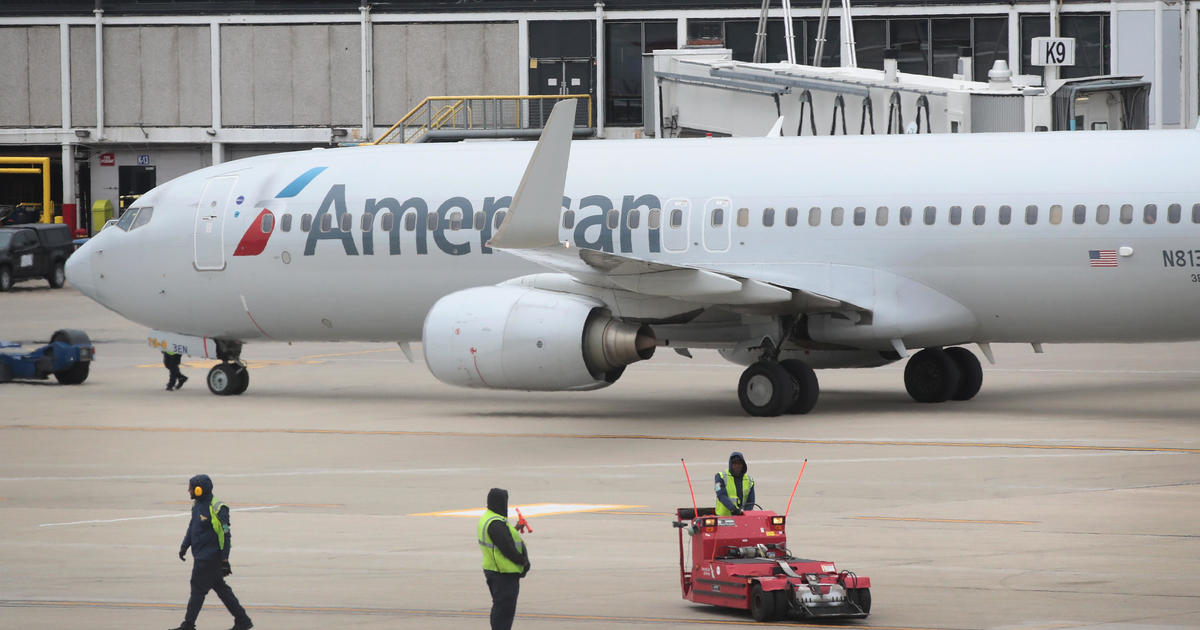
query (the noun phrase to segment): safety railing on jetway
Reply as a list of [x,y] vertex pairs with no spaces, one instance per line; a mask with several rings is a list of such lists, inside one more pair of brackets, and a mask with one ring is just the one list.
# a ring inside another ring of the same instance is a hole
[[582,101],[576,110],[575,135],[590,135],[594,133],[592,100],[589,94],[579,95],[473,96],[435,96],[426,98],[371,144],[416,143],[440,140],[458,140],[470,138],[494,138],[537,137],[546,122],[555,104],[566,99],[576,99]]

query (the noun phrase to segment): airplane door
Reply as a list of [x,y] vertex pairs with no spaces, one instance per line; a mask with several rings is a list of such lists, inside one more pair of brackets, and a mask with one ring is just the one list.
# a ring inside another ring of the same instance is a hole
[[198,271],[216,271],[225,269],[223,230],[223,221],[229,198],[238,179],[235,175],[231,177],[218,177],[210,179],[205,187],[196,210],[194,238],[194,266]]
[[689,204],[687,200],[679,199],[671,199],[664,205],[665,215],[662,229],[663,243],[666,250],[672,252],[683,252],[688,249],[689,233],[688,235]]
[[709,251],[715,252],[728,250],[730,245],[730,224],[733,218],[731,214],[731,201],[726,198],[712,198],[706,203],[703,218],[703,240],[705,248]]

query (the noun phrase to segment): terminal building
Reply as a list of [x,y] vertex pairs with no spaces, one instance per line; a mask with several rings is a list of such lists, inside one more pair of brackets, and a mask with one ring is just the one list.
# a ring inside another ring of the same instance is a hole
[[[42,201],[40,166],[19,162],[25,158],[49,158],[49,197],[66,222],[92,227],[87,210],[109,203],[118,213],[123,202],[176,176],[209,165],[256,154],[379,140],[399,121],[465,115],[448,97],[480,97],[469,113],[473,120],[506,120],[511,136],[532,135],[544,118],[538,96],[583,95],[588,102],[576,126],[597,137],[629,138],[660,134],[670,115],[652,93],[662,84],[645,75],[656,50],[724,49],[730,62],[753,62],[762,1],[758,0],[24,0],[4,0],[0,12],[0,142],[0,205]],[[1191,128],[1198,115],[1198,4],[1172,0],[1029,2],[875,0],[851,4],[853,56],[858,68],[881,70],[893,62],[901,73],[947,78],[965,72],[981,80],[1001,60],[1018,76],[1041,76],[1030,55],[1033,38],[1050,35],[1054,18],[1059,36],[1076,39],[1075,64],[1057,69],[1063,80],[1110,75],[1148,83],[1142,127]],[[833,3],[820,58],[816,58],[820,0],[791,0],[792,40],[786,38],[784,3],[771,1],[760,60],[830,67],[846,65],[841,3]],[[401,142],[429,132],[431,124],[415,124]]]

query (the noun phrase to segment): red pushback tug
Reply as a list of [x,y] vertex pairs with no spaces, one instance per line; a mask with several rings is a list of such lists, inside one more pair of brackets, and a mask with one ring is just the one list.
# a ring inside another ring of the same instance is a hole
[[[679,528],[681,584],[683,598],[694,602],[729,608],[749,609],[757,622],[789,618],[865,618],[871,611],[870,580],[848,571],[838,571],[834,562],[792,557],[786,547],[785,517],[768,510],[746,511],[740,516],[716,516],[714,508],[678,508],[675,527]],[[685,559],[684,530],[691,536],[690,563]]]

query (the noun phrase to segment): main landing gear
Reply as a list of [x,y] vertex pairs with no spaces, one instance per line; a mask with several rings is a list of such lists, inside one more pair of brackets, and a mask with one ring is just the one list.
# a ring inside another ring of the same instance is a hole
[[220,396],[240,395],[247,390],[249,383],[249,372],[245,365],[240,359],[240,355],[242,344],[238,342],[229,342],[217,340],[218,356],[222,362],[212,367],[209,372],[206,380],[209,390],[214,394]]
[[738,396],[743,409],[752,416],[769,417],[784,414],[806,414],[815,406],[819,393],[818,379],[811,367],[801,361],[795,360],[776,361],[764,358],[748,367],[741,376],[738,387]]
[[983,375],[980,363],[973,353],[961,347],[941,348],[934,347],[921,350],[910,358],[904,372],[905,387],[910,396],[917,402],[938,403],[953,400],[965,401],[973,398],[981,388]]

